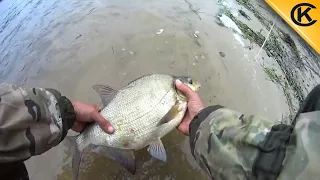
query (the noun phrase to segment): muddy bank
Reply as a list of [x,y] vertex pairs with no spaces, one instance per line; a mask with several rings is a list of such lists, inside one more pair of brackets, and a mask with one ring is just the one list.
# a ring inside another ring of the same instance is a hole
[[[224,15],[231,19],[241,31],[241,36],[264,50],[268,57],[272,58],[272,61],[267,60],[262,56],[256,55],[255,60],[260,61],[263,67],[265,72],[272,82],[278,84],[286,97],[290,112],[289,117],[291,120],[307,94],[314,86],[318,84],[320,76],[318,72],[320,67],[319,60],[319,55],[295,32],[263,1],[235,0],[234,6],[230,5],[230,1],[220,1],[220,5],[223,7],[217,16],[218,22],[223,25],[221,21],[221,16]],[[256,24],[253,26],[252,20]]]

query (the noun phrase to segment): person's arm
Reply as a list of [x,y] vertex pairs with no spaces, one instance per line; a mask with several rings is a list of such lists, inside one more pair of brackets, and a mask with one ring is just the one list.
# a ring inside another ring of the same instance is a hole
[[101,108],[96,105],[89,104],[77,101],[72,102],[67,98],[61,95],[57,90],[40,88],[23,88],[15,85],[7,84],[0,84],[0,163],[24,161],[32,156],[41,154],[60,143],[65,137],[69,129],[79,132],[83,129],[88,122],[95,121],[108,133],[112,134],[114,130],[109,121],[103,118],[98,112]]
[[[191,122],[189,126],[190,142],[191,153],[202,168],[206,172],[213,178],[222,179],[248,179],[255,176],[253,170],[259,154],[259,148],[264,149],[264,144],[266,139],[271,139],[266,137],[271,130],[273,123],[255,115],[248,116],[219,105],[206,107],[198,113]],[[260,161],[257,165],[259,166]]]
[[283,160],[285,156],[286,147],[288,143],[293,127],[288,125],[280,124],[276,125],[272,122],[258,116],[252,115],[247,116],[241,113],[219,105],[211,106],[205,108],[200,97],[187,86],[177,82],[176,85],[177,89],[186,95],[188,99],[188,109],[182,123],[176,128],[181,132],[189,136],[191,152],[195,159],[203,170],[213,179],[275,179],[281,171]]
[[66,135],[68,130],[73,126],[76,120],[76,117],[73,106],[70,100],[62,95],[57,91],[53,89],[31,88],[24,88],[9,84],[0,84],[0,162],[7,162],[22,161],[27,159],[32,156],[41,154],[51,148],[59,144],[63,140]]

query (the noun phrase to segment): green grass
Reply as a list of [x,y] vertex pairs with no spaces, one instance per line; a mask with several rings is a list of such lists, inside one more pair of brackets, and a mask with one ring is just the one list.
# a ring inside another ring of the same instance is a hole
[[229,17],[232,21],[234,21],[236,25],[237,25],[244,35],[244,37],[248,39],[252,42],[254,42],[258,44],[260,46],[262,46],[263,42],[265,38],[264,37],[260,32],[256,32],[254,31],[244,23],[242,22],[232,15],[232,13],[228,10],[226,10],[225,15]]
[[282,83],[282,79],[283,79],[281,75],[276,74],[276,72],[274,68],[270,68],[264,67],[264,71],[268,77],[271,82],[272,80],[272,82],[281,84]]

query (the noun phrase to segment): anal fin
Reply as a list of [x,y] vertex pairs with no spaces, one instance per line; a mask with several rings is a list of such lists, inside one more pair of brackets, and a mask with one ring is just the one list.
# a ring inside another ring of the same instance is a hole
[[132,150],[128,150],[115,148],[104,146],[102,146],[94,145],[94,147],[90,150],[94,152],[102,155],[117,162],[122,166],[127,169],[130,173],[134,175],[136,172],[136,163],[134,154]]

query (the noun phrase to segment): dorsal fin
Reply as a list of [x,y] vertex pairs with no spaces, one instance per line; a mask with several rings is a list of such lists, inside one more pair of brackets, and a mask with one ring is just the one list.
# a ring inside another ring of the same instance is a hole
[[97,92],[101,99],[103,105],[106,106],[113,98],[118,92],[119,91],[109,86],[105,85],[95,85],[91,87]]

